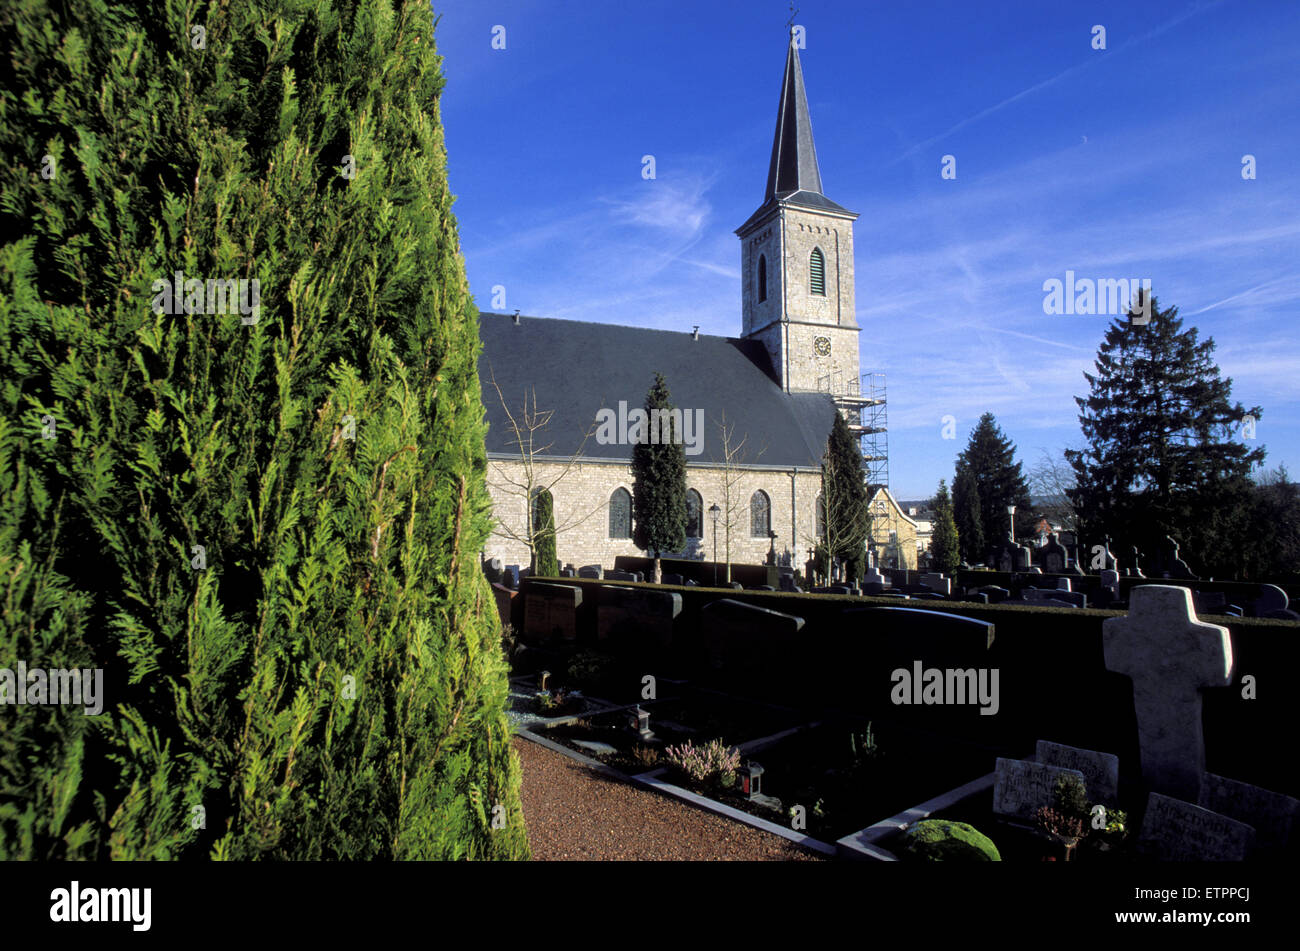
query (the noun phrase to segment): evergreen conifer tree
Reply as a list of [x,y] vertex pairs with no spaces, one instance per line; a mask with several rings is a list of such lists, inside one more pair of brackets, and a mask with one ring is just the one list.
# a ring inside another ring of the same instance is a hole
[[[1166,535],[1174,536],[1194,569],[1221,577],[1242,575],[1242,551],[1249,543],[1250,519],[1255,493],[1248,474],[1266,455],[1262,448],[1251,449],[1236,437],[1248,426],[1257,425],[1263,410],[1230,403],[1232,379],[1222,379],[1213,359],[1214,340],[1199,342],[1196,327],[1184,331],[1175,306],[1162,311],[1152,296],[1149,310],[1140,303],[1109,326],[1096,358],[1096,374],[1084,373],[1092,393],[1077,399],[1086,449],[1066,452],[1078,485],[1069,493],[1078,510],[1081,532],[1091,540],[1109,534],[1123,549],[1134,544],[1149,555],[1161,549]],[[1150,316],[1145,324],[1133,321],[1139,312]]]
[[866,542],[870,533],[869,503],[860,447],[842,414],[836,411],[822,466],[822,518],[825,530],[824,551],[827,562],[827,578],[831,576],[829,560],[837,557],[844,566],[846,579],[856,581],[862,577],[866,566]]
[[185,5],[20,0],[0,12],[11,77],[0,92],[5,234],[0,263],[0,586],[7,587],[2,649],[32,665],[102,667],[105,711],[94,719],[71,707],[26,708],[0,725],[0,851],[3,858],[511,859],[528,855],[505,708],[508,690],[498,622],[476,555],[490,530],[476,319],[459,251],[437,102],[443,84],[430,7],[423,0]]
[[[972,495],[963,491],[955,517],[959,524],[974,524],[972,499],[978,502],[979,517],[978,522],[985,545],[993,545],[1005,535],[1002,527],[1008,525],[1007,505],[1016,505],[1019,516],[1016,520],[1019,537],[1024,537],[1032,523],[1029,491],[1020,463],[1015,461],[1016,446],[1001,432],[992,413],[984,413],[972,433],[967,447],[958,457],[955,484],[969,485],[969,480],[963,480],[963,472],[969,472],[974,482],[976,492]],[[968,558],[983,558],[984,552],[976,552],[968,547],[964,549]]]
[[559,568],[556,549],[556,536],[553,497],[549,490],[542,489],[537,492],[534,511],[534,537],[536,541],[535,562],[533,566],[533,573],[540,576],[551,577],[559,577]]
[[978,485],[973,472],[967,468],[959,468],[952,491],[953,516],[959,533],[961,557],[969,564],[982,563],[986,556],[986,542],[983,529]]
[[654,382],[647,395],[644,408],[646,418],[632,453],[634,536],[634,544],[653,555],[653,579],[656,584],[660,579],[660,553],[679,551],[685,546],[687,521],[686,500],[686,461],[679,421],[671,418],[672,407],[669,389],[662,375],[656,372]]
[[932,502],[934,518],[931,542],[931,569],[940,572],[953,572],[959,565],[961,560],[959,552],[959,537],[945,480],[941,480],[938,491]]

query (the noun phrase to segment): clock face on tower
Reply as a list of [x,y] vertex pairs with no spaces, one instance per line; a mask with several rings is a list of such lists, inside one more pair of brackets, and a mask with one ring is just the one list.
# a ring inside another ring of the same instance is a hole
[[819,356],[829,356],[831,352],[831,342],[830,338],[823,336],[819,336],[814,338],[814,351]]

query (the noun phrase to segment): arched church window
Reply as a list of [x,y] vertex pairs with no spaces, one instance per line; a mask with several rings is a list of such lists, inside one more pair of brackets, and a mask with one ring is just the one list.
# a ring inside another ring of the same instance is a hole
[[760,255],[758,262],[757,273],[757,301],[764,302],[767,298],[767,269],[765,255]]
[[818,296],[825,296],[825,258],[819,247],[813,249],[810,260],[810,294]]
[[609,537],[615,539],[626,539],[631,537],[631,515],[632,501],[630,493],[626,489],[619,487],[611,495],[609,505]]
[[693,489],[689,489],[686,498],[687,521],[686,532],[687,538],[696,539],[702,538],[702,496]]
[[770,530],[770,500],[764,491],[758,490],[753,495],[750,502],[751,512],[751,536],[767,538]]

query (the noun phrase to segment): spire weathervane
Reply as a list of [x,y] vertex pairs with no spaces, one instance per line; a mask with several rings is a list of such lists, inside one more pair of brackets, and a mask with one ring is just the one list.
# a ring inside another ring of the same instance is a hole
[[787,27],[792,36],[794,32],[794,20],[800,11],[794,8],[793,0],[791,0],[789,7],[791,15],[786,24]]

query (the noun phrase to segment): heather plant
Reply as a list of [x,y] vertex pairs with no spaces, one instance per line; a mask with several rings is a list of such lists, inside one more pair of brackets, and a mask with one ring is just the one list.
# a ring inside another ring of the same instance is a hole
[[[0,93],[0,379],[0,654],[43,666],[103,668],[105,708],[94,718],[68,707],[12,707],[0,719],[0,859],[514,859],[528,854],[505,707],[508,689],[499,622],[477,557],[490,531],[477,318],[460,255],[438,105],[443,82],[429,4],[420,0],[252,0],[231,4],[16,0],[0,5],[7,74]],[[259,288],[255,308],[229,307],[236,282]]]
[[741,756],[739,750],[729,747],[716,739],[697,747],[688,740],[677,746],[670,746],[665,749],[664,756],[672,767],[697,784],[730,786],[734,783]]

